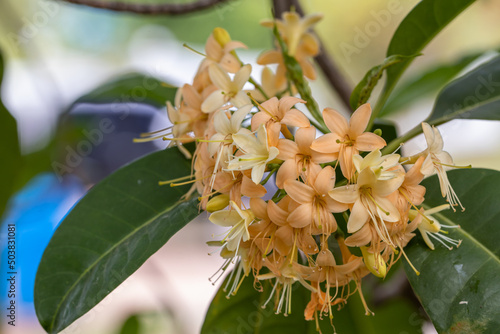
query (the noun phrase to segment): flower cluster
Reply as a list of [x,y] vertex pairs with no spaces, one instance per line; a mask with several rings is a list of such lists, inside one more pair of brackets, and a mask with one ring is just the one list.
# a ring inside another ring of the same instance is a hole
[[[361,290],[362,278],[370,273],[382,279],[404,253],[404,249],[418,228],[429,247],[434,249],[431,238],[444,244],[458,246],[459,242],[442,235],[443,226],[429,215],[449,207],[462,206],[447,179],[446,170],[454,166],[450,155],[443,150],[443,140],[438,130],[425,123],[421,124],[429,148],[413,156],[403,157],[396,153],[383,154],[381,150],[387,143],[380,135],[367,130],[372,111],[369,104],[361,105],[348,120],[334,109],[325,108],[319,121],[331,132],[320,135],[305,114],[295,107],[305,104],[305,100],[294,96],[295,88],[287,77],[287,68],[281,48],[262,53],[257,61],[258,65],[277,64],[276,73],[266,66],[262,72],[262,83],[258,84],[251,76],[252,65],[242,63],[234,50],[246,47],[241,42],[233,41],[225,30],[217,27],[208,39],[203,60],[192,83],[180,88],[174,105],[168,103],[168,114],[173,126],[168,133],[154,134],[143,140],[163,138],[178,146],[185,155],[193,159],[193,192],[198,190],[201,208],[210,212],[210,222],[229,229],[222,240],[209,243],[221,246],[221,256],[226,259],[219,273],[235,265],[225,287],[228,296],[235,294],[244,278],[252,275],[257,289],[262,289],[262,281],[271,280],[272,290],[265,304],[273,300],[276,312],[288,314],[291,310],[292,285],[297,281],[311,292],[311,299],[305,310],[305,319],[312,320],[327,315],[333,317],[332,306],[342,306],[352,294],[359,292],[367,313],[371,313],[364,300]],[[322,16],[314,15],[301,18],[295,13],[285,13],[282,20],[262,22],[267,27],[276,28],[287,47],[287,53],[296,59],[305,77],[315,79],[315,73],[310,60],[319,51],[317,39],[308,31]],[[426,211],[421,206],[426,190],[420,183],[424,177],[436,173],[443,193],[450,204]],[[196,149],[192,155],[182,144],[196,141]],[[248,82],[254,85],[254,90],[243,90]],[[408,170],[402,165],[413,165]]]

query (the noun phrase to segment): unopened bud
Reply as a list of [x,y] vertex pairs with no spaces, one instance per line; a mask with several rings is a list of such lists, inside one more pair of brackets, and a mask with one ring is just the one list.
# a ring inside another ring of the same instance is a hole
[[228,32],[224,29],[220,27],[216,27],[213,31],[213,35],[215,39],[219,44],[221,47],[225,47],[226,44],[231,41],[231,38]]
[[365,265],[372,274],[378,277],[383,278],[385,277],[387,273],[387,269],[386,264],[381,255],[379,254],[375,254],[368,252],[367,247],[362,246],[361,248],[360,246],[363,256]]
[[382,130],[379,128],[375,129],[373,132],[375,135],[382,136]]
[[223,194],[221,194],[210,199],[208,202],[206,207],[206,211],[211,212],[213,212],[218,211],[223,209],[229,205],[229,195]]

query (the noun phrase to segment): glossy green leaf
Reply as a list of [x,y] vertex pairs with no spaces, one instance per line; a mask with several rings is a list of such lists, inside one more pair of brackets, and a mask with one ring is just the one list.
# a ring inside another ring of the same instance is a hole
[[410,58],[413,58],[421,54],[416,55],[407,56],[397,55],[393,55],[388,57],[379,65],[375,66],[368,71],[363,78],[357,85],[354,89],[350,97],[350,104],[352,109],[355,110],[361,105],[367,102],[370,97],[373,90],[382,76],[384,71],[385,70],[394,65]]
[[454,62],[445,64],[440,64],[429,69],[417,74],[413,77],[407,80],[396,88],[386,104],[379,114],[379,118],[405,110],[413,104],[438,93],[448,82],[454,78],[469,65],[485,52],[481,52],[462,57]]
[[[420,236],[416,237],[405,250],[415,267],[422,273],[418,277],[406,263],[405,268],[410,282],[439,333],[497,333],[500,326],[500,230],[498,226],[500,219],[500,208],[498,201],[500,197],[500,172],[486,169],[473,169],[471,170],[453,170],[448,173],[449,180],[465,208],[464,212],[448,210],[432,215],[443,225],[458,226],[462,228],[450,229],[447,236],[462,242],[459,248],[449,250],[435,241],[436,250],[429,250]],[[437,176],[426,179],[423,183],[427,188],[424,205],[427,209],[446,203],[440,193]]]
[[437,99],[432,112],[426,121],[431,124],[438,125],[453,119],[469,119],[500,120],[500,56],[497,56],[447,85],[440,93]]
[[38,269],[35,284],[35,306],[38,318],[44,329],[51,333],[57,333],[66,327],[93,307],[135,271],[179,230],[199,214],[196,196],[187,201],[180,201],[181,196],[189,190],[190,186],[177,187],[159,186],[158,182],[188,175],[190,171],[190,162],[175,148],[156,152],[125,166],[93,187],[84,198],[80,200],[64,220],[56,231],[45,251]]
[[[4,105],[0,97],[0,142],[2,143],[0,146],[0,154],[2,158],[2,162],[0,172],[0,183],[2,187],[0,194],[0,218],[14,189],[17,174],[20,169],[21,159],[17,128],[17,123],[13,116],[9,112]],[[4,60],[0,51],[0,92],[3,78],[4,68]]]
[[148,104],[160,108],[165,106],[167,101],[174,101],[177,88],[163,83],[157,79],[140,73],[128,73],[130,74],[121,75],[105,83],[98,88],[76,100],[75,103],[94,103],[98,104],[109,103],[135,103]]
[[[208,309],[202,329],[201,334],[245,333],[276,334],[286,334],[290,333],[313,334],[317,333],[315,321],[304,320],[304,310],[312,294],[298,283],[293,286],[292,299],[292,313],[286,317],[282,314],[275,314],[273,307],[275,300],[270,301],[266,308],[261,307],[267,299],[271,290],[271,284],[264,282],[264,292],[259,292],[254,289],[252,277],[246,277],[236,295],[226,299],[227,292],[222,291],[228,279],[221,286]],[[337,333],[393,334],[408,333],[421,333],[421,327],[422,321],[415,309],[409,302],[400,298],[388,300],[383,304],[370,309],[375,312],[375,316],[366,316],[359,296],[353,295],[339,312],[335,306],[333,323]],[[323,333],[332,333],[333,329],[327,316],[320,322],[320,327]]]
[[[397,55],[410,55],[420,53],[429,42],[445,27],[457,16],[476,0],[421,0],[403,20],[398,27],[392,38],[388,48],[386,56]],[[376,107],[377,112],[381,110],[402,74],[411,63],[413,59],[408,59],[387,69],[387,80]]]

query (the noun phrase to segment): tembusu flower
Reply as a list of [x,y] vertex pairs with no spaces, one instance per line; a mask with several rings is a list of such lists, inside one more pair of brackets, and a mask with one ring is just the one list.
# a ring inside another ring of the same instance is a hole
[[334,153],[338,154],[338,158],[343,175],[350,181],[354,175],[355,168],[353,164],[353,156],[357,154],[361,151],[372,151],[376,149],[380,149],[386,145],[385,140],[371,132],[364,132],[368,124],[371,114],[371,108],[369,104],[362,104],[352,115],[349,122],[338,112],[330,108],[324,109],[323,115],[326,125],[331,132],[320,137],[312,143],[311,148],[316,151],[323,153]]
[[218,89],[211,93],[202,104],[201,108],[203,112],[208,113],[214,112],[225,104],[231,102],[235,107],[240,107],[251,103],[251,102],[247,95],[243,90],[243,87],[249,79],[251,71],[251,65],[245,65],[237,72],[232,80],[226,72],[219,65],[214,63],[209,66],[209,72],[210,78],[214,84]]
[[426,176],[429,176],[435,173],[437,173],[440,185],[442,195],[450,204],[452,209],[455,211],[454,206],[460,206],[463,212],[465,210],[455,192],[451,186],[446,173],[446,170],[454,167],[453,159],[449,153],[443,150],[444,143],[441,135],[438,129],[432,125],[432,127],[427,123],[423,122],[422,127],[428,148],[420,154],[426,156],[421,168],[421,172]]
[[241,134],[236,134],[232,136],[235,143],[243,154],[234,157],[228,164],[226,171],[237,170],[239,171],[251,169],[251,177],[253,182],[257,184],[261,182],[267,164],[276,158],[279,152],[278,148],[273,146],[270,147],[268,142],[267,133],[264,125],[263,124],[257,130],[256,137],[253,133]]
[[229,251],[235,251],[236,253],[241,241],[246,241],[250,238],[248,227],[255,218],[254,214],[250,209],[246,210],[242,210],[236,203],[231,201],[231,210],[223,210],[212,213],[209,218],[211,222],[217,225],[227,227],[232,227],[223,240],[224,244]]

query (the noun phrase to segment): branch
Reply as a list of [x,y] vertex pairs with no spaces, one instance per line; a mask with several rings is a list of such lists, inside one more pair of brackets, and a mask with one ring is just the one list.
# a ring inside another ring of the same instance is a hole
[[177,15],[190,13],[203,10],[222,3],[230,1],[228,0],[201,0],[189,3],[179,4],[145,4],[127,3],[116,1],[85,0],[60,0],[70,3],[109,10],[121,12],[127,12],[139,14],[158,15]]
[[[350,96],[353,89],[352,88],[344,77],[339,67],[329,55],[319,37],[313,32],[318,38],[320,45],[320,50],[318,55],[314,58],[317,64],[326,77],[332,88],[335,90],[347,109],[352,112],[350,104]],[[282,12],[289,11],[293,7],[298,14],[304,17],[304,12],[302,9],[298,0],[273,0],[274,14],[275,18],[281,18]]]

